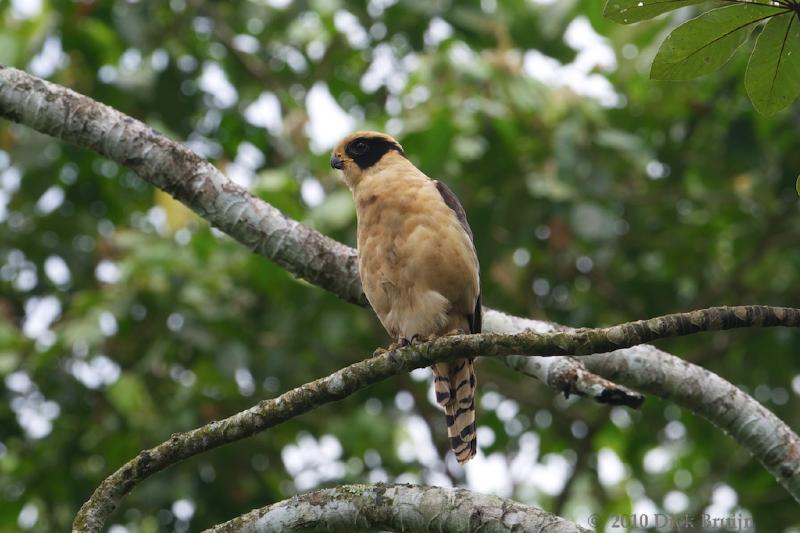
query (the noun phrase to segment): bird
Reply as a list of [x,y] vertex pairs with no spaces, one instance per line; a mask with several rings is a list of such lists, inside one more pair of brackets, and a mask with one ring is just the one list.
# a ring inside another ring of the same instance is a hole
[[[358,131],[345,137],[334,147],[330,161],[331,167],[340,170],[344,181],[352,192],[357,216],[357,240],[359,273],[365,296],[386,330],[395,341],[389,349],[427,341],[444,335],[481,333],[482,316],[479,265],[473,235],[461,203],[448,186],[427,176],[408,159],[400,143],[387,134],[373,131]],[[472,357],[432,365],[436,401],[445,411],[449,445],[459,463],[465,463],[476,455],[475,404],[476,377]]]

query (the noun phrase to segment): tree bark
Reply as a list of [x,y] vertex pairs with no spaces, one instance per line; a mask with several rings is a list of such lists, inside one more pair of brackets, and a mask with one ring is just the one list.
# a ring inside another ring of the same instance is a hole
[[288,531],[335,532],[349,533],[355,531],[433,531],[459,533],[470,531],[481,531],[496,533],[509,532],[576,533],[591,531],[538,508],[494,496],[475,493],[462,489],[394,484],[348,485],[308,493],[252,511],[230,521],[208,529],[204,533],[267,533]]

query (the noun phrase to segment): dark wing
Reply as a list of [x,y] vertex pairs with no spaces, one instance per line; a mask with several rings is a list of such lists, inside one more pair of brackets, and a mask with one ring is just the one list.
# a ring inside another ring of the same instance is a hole
[[482,310],[481,297],[479,293],[476,303],[474,312],[472,316],[468,317],[470,321],[471,327],[471,333],[481,333],[482,329]]
[[467,233],[469,236],[471,241],[473,241],[473,234],[467,220],[465,211],[457,197],[447,185],[442,182],[434,180],[436,186],[446,205],[454,211],[462,227]]
[[[472,231],[467,220],[466,213],[457,197],[447,185],[437,180],[433,180],[442,198],[447,206],[454,211],[460,224],[469,236],[474,248],[474,239]],[[482,311],[480,293],[476,302],[474,313],[468,316],[471,328],[471,333],[480,333],[482,326]]]

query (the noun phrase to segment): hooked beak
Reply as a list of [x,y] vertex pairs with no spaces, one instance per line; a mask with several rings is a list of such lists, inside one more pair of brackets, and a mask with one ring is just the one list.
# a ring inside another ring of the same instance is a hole
[[333,154],[330,160],[330,164],[332,168],[341,170],[343,167],[343,160],[335,154]]

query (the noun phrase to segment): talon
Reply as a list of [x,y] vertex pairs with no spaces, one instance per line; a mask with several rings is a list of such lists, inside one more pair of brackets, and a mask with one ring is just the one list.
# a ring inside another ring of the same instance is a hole
[[373,352],[373,356],[383,355],[384,354],[396,351],[411,344],[406,338],[401,338],[396,342],[392,342],[389,346],[385,348],[381,347],[376,348]]
[[413,345],[422,344],[434,339],[436,337],[434,336],[426,336],[416,334],[412,336],[410,343]]
[[372,357],[376,357],[382,355],[386,353],[391,350],[385,349],[387,348],[377,347],[373,352]]
[[393,352],[405,346],[401,339],[397,342],[393,342],[385,348],[381,347],[375,349],[373,353],[375,355],[381,355],[387,353]]

